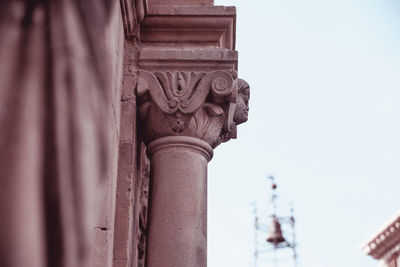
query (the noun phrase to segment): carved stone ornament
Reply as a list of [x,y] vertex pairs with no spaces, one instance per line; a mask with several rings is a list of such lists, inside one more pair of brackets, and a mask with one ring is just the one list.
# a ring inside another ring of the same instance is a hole
[[238,91],[235,111],[233,120],[234,122],[231,127],[229,133],[229,137],[226,139],[229,140],[229,138],[235,139],[237,136],[237,125],[241,124],[247,121],[248,120],[249,104],[250,92],[250,88],[248,84],[245,80],[239,78],[237,82],[238,87]]
[[139,195],[140,193],[139,204],[139,221],[137,227],[138,227],[137,232],[137,262],[136,267],[145,267],[146,238],[147,240],[147,228],[148,206],[149,190],[150,168],[150,162],[145,153],[141,153],[140,161],[142,161],[141,163],[139,176],[140,182],[140,188]]
[[137,94],[140,102],[139,113],[146,128],[145,141],[149,143],[159,138],[169,136],[189,136],[201,139],[208,143],[213,148],[230,138],[230,132],[234,124],[234,116],[238,90],[236,72],[230,71],[197,72],[191,71],[166,71],[152,72],[140,70],[137,88]]

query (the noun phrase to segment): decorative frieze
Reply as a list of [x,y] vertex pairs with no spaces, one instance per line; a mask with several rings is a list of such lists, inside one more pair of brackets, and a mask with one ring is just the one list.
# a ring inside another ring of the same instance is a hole
[[366,254],[371,256],[376,259],[379,259],[384,261],[388,260],[400,250],[398,245],[400,242],[400,213],[397,213],[394,218],[393,218],[387,223],[377,232],[372,236],[363,244],[362,248]]

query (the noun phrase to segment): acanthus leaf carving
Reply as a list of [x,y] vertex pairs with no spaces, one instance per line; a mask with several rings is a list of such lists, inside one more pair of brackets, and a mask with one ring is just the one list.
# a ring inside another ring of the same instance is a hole
[[160,137],[177,135],[197,137],[207,142],[213,147],[229,139],[233,136],[230,132],[234,129],[234,118],[238,93],[236,72],[230,71],[197,72],[191,71],[158,71],[153,73],[145,70],[140,70],[138,80],[137,91],[140,101],[139,112],[146,130],[146,135],[144,139],[148,143]]
[[220,138],[225,118],[223,109],[219,106],[215,104],[209,103],[205,103],[200,109],[196,111],[186,130],[189,136],[193,136],[195,135],[208,143],[213,147],[215,147],[221,143]]

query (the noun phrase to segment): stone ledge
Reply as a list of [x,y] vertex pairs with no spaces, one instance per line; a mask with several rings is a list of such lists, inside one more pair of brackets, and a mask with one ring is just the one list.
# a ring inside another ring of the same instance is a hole
[[140,30],[141,42],[145,44],[172,45],[185,45],[210,46],[226,48],[231,50],[235,50],[235,37],[236,11],[235,7],[213,6],[169,6],[159,5],[149,7],[148,12],[140,26]]
[[148,3],[151,5],[213,5],[215,1],[211,0],[148,0]]
[[149,5],[147,16],[176,16],[180,15],[193,16],[236,16],[236,7],[232,6],[217,6],[195,5],[196,6],[190,5]]
[[170,70],[179,69],[189,69],[198,70],[205,69],[209,70],[211,68],[215,70],[237,70],[238,59],[238,55],[237,51],[230,50],[216,47],[196,48],[195,47],[189,48],[171,48],[152,46],[148,46],[142,48],[139,58],[139,68],[144,69],[172,69]]
[[361,248],[363,249],[365,253],[371,256],[376,259],[382,259],[396,247],[400,240],[400,212],[395,215],[395,217],[381,227],[378,232],[373,235],[366,241],[364,243]]

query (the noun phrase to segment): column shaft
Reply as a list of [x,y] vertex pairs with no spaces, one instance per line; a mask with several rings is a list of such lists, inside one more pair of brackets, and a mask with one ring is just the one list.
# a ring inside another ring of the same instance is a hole
[[151,267],[158,267],[162,266],[169,267],[198,267],[207,265],[207,164],[212,156],[212,148],[205,142],[197,138],[178,136],[161,138],[154,141],[149,145],[148,150],[151,161],[151,195],[148,244],[146,266]]

